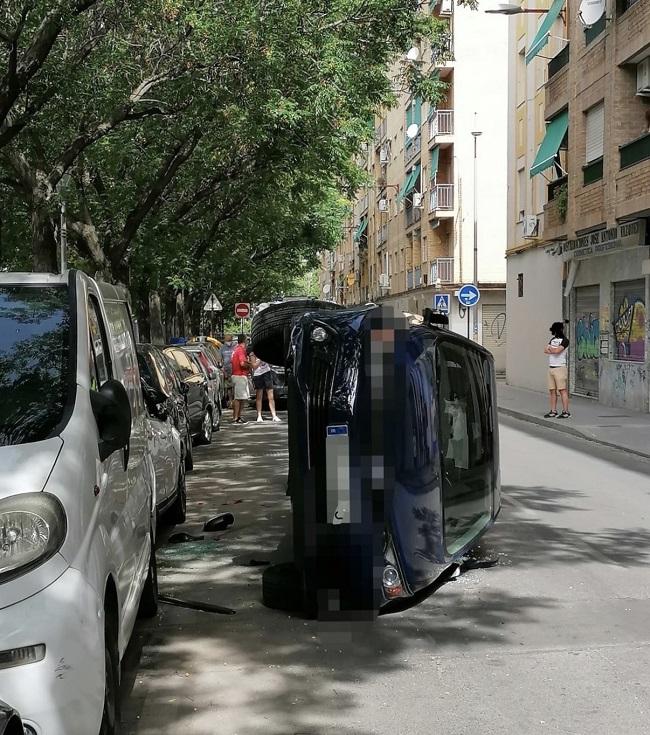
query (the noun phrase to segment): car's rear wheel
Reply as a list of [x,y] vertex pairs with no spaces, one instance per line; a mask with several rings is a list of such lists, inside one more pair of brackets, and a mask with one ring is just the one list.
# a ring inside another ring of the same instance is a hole
[[190,435],[186,446],[185,459],[184,458],[185,466],[185,470],[188,472],[194,470],[193,451],[193,447],[191,437]]
[[219,400],[213,413],[213,431],[219,431],[221,426],[222,414],[223,409]]
[[150,534],[151,543],[148,574],[143,588],[138,611],[138,617],[143,618],[150,618],[155,616],[158,611],[158,588],[157,565],[154,535],[151,529]]
[[99,735],[118,735],[120,731],[119,671],[119,657],[117,641],[117,623],[112,615],[107,614],[105,628],[105,689],[103,715]]
[[284,365],[289,343],[292,319],[310,311],[323,310],[335,310],[343,308],[334,303],[317,299],[303,298],[305,299],[295,299],[273,304],[259,312],[253,317],[251,332],[252,345],[256,355],[262,360],[274,365]]
[[176,493],[175,499],[167,514],[167,520],[173,524],[181,524],[185,522],[186,518],[187,495],[185,469],[182,463],[179,469]]

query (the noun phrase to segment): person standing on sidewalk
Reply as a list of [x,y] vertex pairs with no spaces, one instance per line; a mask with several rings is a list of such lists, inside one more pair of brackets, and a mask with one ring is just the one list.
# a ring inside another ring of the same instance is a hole
[[226,391],[225,389],[227,407],[231,405],[233,400],[232,367],[232,355],[237,346],[233,338],[233,334],[225,334],[221,352],[224,362],[224,372],[226,380]]
[[263,420],[262,413],[263,395],[266,391],[269,406],[272,416],[272,421],[279,424],[282,420],[277,416],[275,407],[272,369],[267,363],[261,360],[256,356],[251,348],[249,348],[249,358],[253,371],[253,381],[256,393],[257,422],[262,424]]
[[250,363],[247,358],[246,347],[246,336],[241,333],[238,337],[238,343],[232,354],[232,377],[234,393],[233,408],[233,423],[238,424],[243,424],[247,423],[241,416],[245,403],[249,398],[248,378],[250,370]]
[[[545,418],[556,418],[565,419],[571,416],[569,409],[567,357],[569,342],[564,333],[564,326],[562,322],[555,322],[550,326],[551,338],[544,350],[548,357],[549,364],[548,373],[548,384],[550,404],[550,411],[545,414]],[[563,410],[561,414],[557,414],[557,404],[558,392],[561,398]]]

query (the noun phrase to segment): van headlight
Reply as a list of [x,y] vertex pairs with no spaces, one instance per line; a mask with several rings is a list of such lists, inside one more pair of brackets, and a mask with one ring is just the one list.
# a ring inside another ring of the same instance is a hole
[[50,559],[60,548],[66,536],[66,517],[60,502],[50,494],[39,492],[11,496],[0,500],[0,583],[21,575]]

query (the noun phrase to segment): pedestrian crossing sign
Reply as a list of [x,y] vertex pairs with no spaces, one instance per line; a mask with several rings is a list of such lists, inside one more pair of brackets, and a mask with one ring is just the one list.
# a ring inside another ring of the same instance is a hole
[[434,310],[441,313],[448,314],[450,310],[450,294],[435,294],[434,299]]

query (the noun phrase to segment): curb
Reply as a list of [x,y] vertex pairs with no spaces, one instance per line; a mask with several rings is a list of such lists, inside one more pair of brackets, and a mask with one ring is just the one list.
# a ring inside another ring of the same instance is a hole
[[522,421],[563,433],[613,449],[640,457],[644,459],[650,460],[650,454],[602,440],[595,436],[586,433],[558,421],[552,422],[546,419],[512,409],[498,406],[498,412],[502,415],[517,419]]

